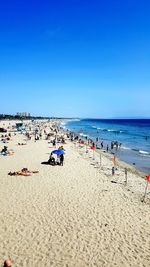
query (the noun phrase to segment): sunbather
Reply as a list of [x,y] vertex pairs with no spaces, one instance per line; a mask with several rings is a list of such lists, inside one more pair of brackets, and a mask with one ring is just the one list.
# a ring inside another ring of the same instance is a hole
[[20,171],[14,172],[9,172],[8,175],[13,176],[31,176],[32,174],[39,173],[39,171],[30,171],[26,168],[24,168]]
[[25,143],[19,143],[17,144],[22,146],[23,145],[28,145]]

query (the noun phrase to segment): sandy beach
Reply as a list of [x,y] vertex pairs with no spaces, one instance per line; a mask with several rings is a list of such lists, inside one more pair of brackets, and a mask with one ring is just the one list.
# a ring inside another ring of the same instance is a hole
[[[140,202],[144,193],[146,183],[141,174],[131,167],[128,176],[128,183],[125,187],[124,169],[125,163],[117,163],[117,170],[115,176],[112,177],[111,171],[113,164],[112,159],[103,153],[102,156],[102,167],[99,166],[99,156],[96,152],[93,160],[92,151],[86,154],[85,147],[67,140],[64,146],[65,150],[65,157],[64,166],[56,166],[42,165],[41,161],[47,161],[50,153],[53,149],[52,145],[48,141],[43,139],[36,142],[33,140],[26,141],[24,135],[19,132],[17,132],[6,145],[15,152],[13,156],[0,156],[0,265],[1,267],[5,259],[10,258],[13,267],[25,266],[32,267],[88,267],[86,266],[95,267],[146,267],[150,266],[150,192],[146,197],[145,202]],[[20,170],[25,167],[31,170],[37,170],[40,172],[29,177],[17,176],[9,176],[8,172]],[[26,146],[17,146],[18,142],[28,142]],[[0,151],[5,144],[0,141]],[[4,122],[0,122],[1,128]],[[4,126],[8,126],[7,121]]]

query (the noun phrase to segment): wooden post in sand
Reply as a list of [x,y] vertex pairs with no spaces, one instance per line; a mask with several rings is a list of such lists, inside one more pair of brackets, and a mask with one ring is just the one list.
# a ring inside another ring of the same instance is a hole
[[147,192],[150,180],[150,175],[149,173],[146,177],[146,183],[145,192],[143,197],[142,202],[144,202]]
[[86,156],[88,153],[88,146],[86,141],[85,143],[85,152]]
[[115,167],[112,167],[112,176],[116,175],[115,174]]
[[75,145],[76,143],[76,150],[78,147],[78,142],[77,139]]
[[57,133],[55,136],[55,147],[57,150]]
[[95,147],[93,150],[93,160],[95,160]]
[[127,173],[127,168],[125,168],[125,185],[127,185],[127,177],[128,171]]
[[102,156],[100,151],[100,169],[102,165]]
[[88,153],[88,141],[86,139],[86,153]]
[[95,147],[93,146],[91,146],[90,149],[93,150],[93,161],[95,158],[95,154],[94,153]]

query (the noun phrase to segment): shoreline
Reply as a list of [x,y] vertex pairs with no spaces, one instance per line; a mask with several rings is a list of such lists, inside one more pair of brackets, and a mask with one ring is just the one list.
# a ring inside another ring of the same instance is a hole
[[[131,172],[140,176],[143,178],[145,178],[146,175],[147,174],[139,170],[135,167],[128,163],[120,159],[116,158],[117,160],[117,165],[121,167],[122,168],[126,168]],[[103,149],[100,153],[99,150],[96,149],[96,152],[100,154],[101,152],[103,155],[103,156],[111,160],[112,162],[113,158],[113,154],[109,153],[108,154],[105,150],[105,153]]]
[[[120,154],[118,155],[116,153],[116,157],[117,156],[119,157],[119,161],[123,163],[123,164],[127,164],[128,169],[129,168],[138,174],[143,176],[147,174],[148,172],[147,170],[146,172],[146,167],[143,167],[139,165],[139,166],[132,162],[129,162],[128,157],[129,156],[131,156],[132,152],[131,150],[130,154],[128,151],[129,155],[125,154],[125,151],[123,151],[119,149],[119,150],[116,152]],[[84,140],[85,142],[85,137],[83,136],[87,136],[94,142],[95,142],[95,138],[89,137],[91,136],[87,134],[83,135],[79,135],[81,134],[73,130],[69,129],[69,127],[67,127],[67,122],[69,121],[65,121],[65,128],[62,124],[62,126],[64,129],[64,131],[67,130],[70,132],[74,133],[75,135],[79,136],[79,138]],[[110,157],[113,153],[113,151],[111,153],[109,149],[109,152],[106,152],[107,156],[109,153]],[[106,151],[106,149],[104,149],[99,148],[99,149],[96,150],[100,151]],[[115,155],[115,151],[114,153]]]

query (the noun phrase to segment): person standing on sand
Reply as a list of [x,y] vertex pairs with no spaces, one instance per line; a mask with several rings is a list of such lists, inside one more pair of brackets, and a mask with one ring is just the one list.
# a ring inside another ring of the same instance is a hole
[[107,143],[107,149],[106,147],[107,153],[109,151],[109,147]]
[[60,165],[63,166],[64,159],[64,155],[62,153],[60,156]]

